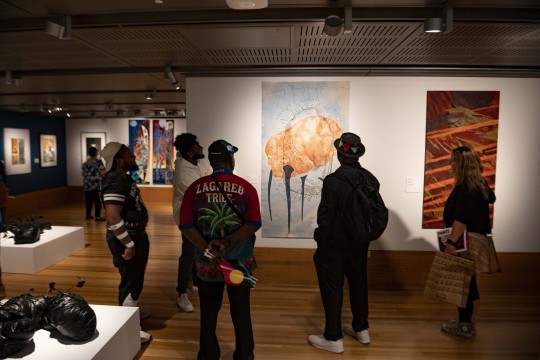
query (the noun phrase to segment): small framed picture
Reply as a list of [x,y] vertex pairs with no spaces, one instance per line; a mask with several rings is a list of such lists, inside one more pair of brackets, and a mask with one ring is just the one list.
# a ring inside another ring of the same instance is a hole
[[101,150],[105,147],[106,143],[106,132],[81,132],[81,163],[84,163],[89,157],[88,151],[90,147],[95,147],[98,151],[98,158],[101,158]]
[[54,167],[58,165],[57,160],[57,139],[56,135],[48,134],[40,134],[40,166],[43,168],[50,167]]

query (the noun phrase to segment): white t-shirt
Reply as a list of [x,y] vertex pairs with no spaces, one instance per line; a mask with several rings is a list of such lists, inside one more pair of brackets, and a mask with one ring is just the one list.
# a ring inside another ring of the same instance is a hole
[[184,159],[179,152],[176,153],[175,170],[173,176],[173,200],[172,204],[173,208],[173,217],[177,226],[179,222],[180,209],[185,191],[194,181],[206,175],[210,175],[213,171],[209,163],[206,159],[199,159],[196,166]]

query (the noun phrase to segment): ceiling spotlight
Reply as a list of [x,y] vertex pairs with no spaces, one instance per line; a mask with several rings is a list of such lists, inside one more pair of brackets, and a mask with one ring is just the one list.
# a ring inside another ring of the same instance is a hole
[[448,32],[452,31],[453,27],[453,8],[448,6],[444,8],[443,13],[443,17],[427,18],[424,21],[424,32],[429,33],[433,33]]
[[326,17],[323,29],[323,33],[329,36],[336,36],[342,33],[347,34],[351,33],[352,29],[352,7],[347,5],[344,9],[344,18],[337,15],[330,15]]
[[166,78],[168,78],[172,85],[176,85],[178,82],[178,81],[175,75],[170,66],[166,66],[164,70],[164,74]]
[[56,23],[51,21],[47,21],[46,26],[46,33],[50,35],[58,38],[64,40],[70,40],[72,31],[71,26],[71,16],[67,15],[63,15],[61,18],[60,23]]
[[157,94],[156,90],[151,91],[153,92],[147,92],[145,95],[145,99],[148,100],[152,100],[156,98],[156,94]]
[[231,8],[237,10],[246,10],[259,9],[266,8],[268,5],[268,0],[226,0],[227,5]]
[[13,79],[11,71],[6,71],[5,76],[5,81],[6,85],[11,85],[13,81]]
[[69,112],[66,113],[66,114],[69,119],[71,116]]
[[124,111],[122,109],[118,109],[120,110],[117,110],[116,114],[118,115],[116,116],[122,116],[124,115]]

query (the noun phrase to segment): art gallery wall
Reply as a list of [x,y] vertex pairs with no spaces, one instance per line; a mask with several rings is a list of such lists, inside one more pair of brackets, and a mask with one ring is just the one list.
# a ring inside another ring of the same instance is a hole
[[[66,164],[65,135],[64,118],[51,118],[44,122],[42,117],[37,116],[26,113],[15,113],[2,111],[0,114],[0,128],[26,129],[29,130],[30,140],[30,153],[26,160],[30,163],[30,173],[7,175],[7,182],[11,195],[17,195],[66,185]],[[40,166],[40,134],[45,134],[56,135],[57,143],[57,166],[44,168]],[[0,159],[5,160],[10,154],[4,154],[4,134],[3,130],[0,134]]]
[[[367,149],[360,163],[378,177],[381,183],[381,192],[390,211],[389,227],[382,237],[373,243],[371,249],[402,250],[432,250],[436,248],[435,231],[421,229],[425,141],[426,103],[426,92],[431,90],[470,91],[500,91],[500,109],[496,185],[497,200],[494,212],[494,236],[497,249],[504,252],[540,252],[540,244],[535,226],[540,214],[540,204],[535,187],[540,171],[540,153],[537,140],[540,132],[540,79],[380,77],[345,78],[341,77],[327,78],[187,78],[188,131],[197,134],[205,149],[214,140],[224,138],[239,148],[236,158],[236,174],[249,179],[261,194],[261,90],[263,81],[350,81],[350,125],[348,130],[359,134]],[[267,247],[315,248],[314,239],[282,238],[260,238],[260,231],[256,246]],[[407,181],[418,184],[418,192],[406,192]]]
[[[66,119],[66,137],[67,157],[68,171],[67,178],[69,186],[83,186],[83,180],[81,174],[81,133],[93,133],[106,132],[106,143],[115,141],[128,145],[129,139],[128,129],[130,118],[113,118],[109,119],[105,118],[71,119]],[[175,136],[180,134],[186,131],[186,119],[172,119],[174,122],[174,132]]]

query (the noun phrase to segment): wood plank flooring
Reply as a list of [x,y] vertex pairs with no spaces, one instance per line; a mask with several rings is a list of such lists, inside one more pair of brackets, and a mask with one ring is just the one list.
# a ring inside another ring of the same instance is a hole
[[[313,250],[256,248],[259,270],[254,274],[260,280],[252,295],[252,313],[257,359],[415,359],[540,359],[540,297],[537,292],[484,292],[480,289],[482,300],[477,327],[478,335],[474,340],[464,340],[450,337],[440,332],[440,324],[457,315],[454,307],[423,298],[421,291],[370,291],[370,331],[372,343],[366,347],[344,335],[345,352],[340,356],[310,347],[306,340],[308,335],[322,333],[324,318],[314,270],[311,259]],[[196,309],[194,313],[184,313],[175,306],[177,266],[180,251],[180,235],[172,221],[169,204],[147,203],[151,215],[148,230],[151,241],[151,250],[144,290],[139,302],[153,311],[153,316],[142,321],[142,328],[153,335],[153,342],[143,345],[136,358],[141,360],[176,359],[196,359],[198,348],[199,315],[197,293],[188,294]],[[55,281],[58,289],[69,289],[80,275],[86,279],[86,286],[75,290],[91,304],[116,305],[119,276],[112,264],[111,257],[104,238],[104,223],[84,220],[84,203],[74,202],[26,215],[41,215],[54,225],[71,226],[84,226],[87,248],[34,275],[7,273],[2,274],[9,298],[35,288],[35,295],[46,294],[49,281]],[[234,349],[234,334],[228,310],[226,297],[220,314],[218,333],[223,359],[231,360]],[[346,299],[342,318],[344,323],[352,320]]]

